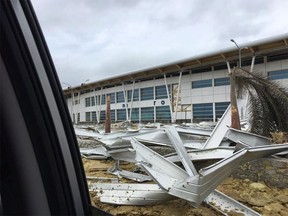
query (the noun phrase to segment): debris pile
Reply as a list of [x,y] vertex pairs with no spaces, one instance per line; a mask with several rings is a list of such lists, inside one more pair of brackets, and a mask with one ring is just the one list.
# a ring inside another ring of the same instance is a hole
[[[141,206],[155,204],[168,201],[179,198],[187,202],[191,205],[197,208],[204,202],[212,208],[215,208],[224,215],[226,211],[247,215],[261,215],[257,212],[229,196],[229,194],[225,194],[215,189],[224,181],[228,178],[238,165],[244,162],[272,155],[281,154],[287,154],[288,144],[276,145],[272,145],[268,138],[227,127],[230,121],[230,109],[228,109],[213,130],[198,128],[175,126],[162,126],[158,125],[157,128],[141,128],[137,130],[122,130],[112,133],[107,134],[103,133],[94,133],[90,138],[96,139],[99,145],[92,149],[79,149],[85,159],[106,159],[111,156],[116,162],[113,167],[107,169],[110,174],[119,178],[125,178],[134,182],[123,183],[115,181],[115,177],[110,179],[96,179],[97,181],[89,182],[89,189],[95,193],[102,203],[118,205]],[[137,167],[138,172],[133,172],[120,168],[120,161],[124,161],[132,163]],[[201,161],[211,161],[211,165],[196,168],[195,163]],[[164,154],[162,152],[155,151],[155,147],[171,150],[171,154]],[[79,129],[75,133],[80,137],[90,136]]]

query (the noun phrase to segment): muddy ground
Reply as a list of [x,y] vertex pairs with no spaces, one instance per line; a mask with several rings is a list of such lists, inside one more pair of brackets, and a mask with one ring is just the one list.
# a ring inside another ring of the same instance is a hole
[[[260,182],[253,182],[247,179],[242,180],[229,177],[225,180],[217,189],[248,206],[263,215],[284,216],[288,216],[288,188],[284,189],[269,187],[264,183]],[[91,196],[92,204],[101,209],[114,215],[123,216],[138,216],[142,215],[149,216],[176,216],[201,215],[205,216],[218,215],[222,215],[203,203],[199,208],[195,208],[187,201],[181,199],[177,199],[157,205],[143,206],[120,206],[101,203],[95,192],[90,192]],[[87,176],[104,177],[109,177],[114,178],[117,177],[108,173],[105,171],[114,164],[114,161],[110,159],[104,160],[92,160],[82,159]],[[133,164],[125,163],[120,165],[122,169],[131,171],[135,168]],[[120,179],[120,182],[133,182],[129,180]],[[241,214],[230,212],[229,215],[241,215]]]

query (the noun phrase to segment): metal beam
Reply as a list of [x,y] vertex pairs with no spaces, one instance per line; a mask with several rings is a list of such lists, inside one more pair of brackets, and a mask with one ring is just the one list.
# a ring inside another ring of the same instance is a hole
[[176,198],[170,195],[164,190],[156,184],[134,184],[128,183],[130,184],[118,183],[89,183],[89,190],[97,192],[97,195],[100,196],[100,201],[106,203],[120,205],[148,205],[157,204],[174,199]]
[[224,54],[222,53],[220,53],[221,57],[225,60],[226,58]]
[[203,149],[214,148],[218,147],[225,136],[229,128],[228,129],[227,125],[230,126],[231,122],[231,110],[230,105],[229,105],[219,121],[213,130],[210,136],[205,143],[203,147]]
[[169,102],[170,113],[171,117],[171,122],[173,122],[173,114],[172,105],[172,101],[170,97],[168,86],[167,81],[166,75],[164,72],[164,80],[166,88],[167,97]]
[[126,170],[122,170],[119,165],[119,161],[117,161],[114,165],[107,170],[108,173],[115,175],[121,178],[123,177],[124,178],[132,180],[139,182],[151,181],[153,180],[151,176],[138,173],[131,172]]
[[168,127],[168,126],[164,128],[164,129],[166,133],[178,155],[185,169],[189,175],[189,176],[193,176],[198,175],[197,171],[196,171],[195,167],[191,161],[190,157],[189,156],[179,135],[175,127],[172,126]]
[[220,210],[222,214],[226,215],[230,215],[229,212],[233,212],[234,215],[236,211],[238,213],[241,215],[258,216],[262,215],[232,198],[228,196],[217,190],[215,190],[203,201],[206,203],[216,210]]

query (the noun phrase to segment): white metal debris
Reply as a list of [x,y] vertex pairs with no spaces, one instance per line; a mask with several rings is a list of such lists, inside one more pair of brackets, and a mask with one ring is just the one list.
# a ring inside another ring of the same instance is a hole
[[92,183],[89,188],[92,191],[96,191],[98,196],[100,197],[100,201],[104,203],[123,205],[148,205],[161,203],[175,198],[167,193],[166,191],[162,189],[156,184],[122,184],[124,183],[119,184],[99,183]]

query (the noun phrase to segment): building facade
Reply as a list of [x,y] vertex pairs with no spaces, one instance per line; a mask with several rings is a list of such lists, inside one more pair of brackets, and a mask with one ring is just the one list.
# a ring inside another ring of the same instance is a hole
[[[160,122],[164,123],[175,122],[184,122],[217,121],[222,115],[230,103],[230,82],[229,73],[233,72],[233,68],[240,66],[249,71],[261,73],[269,79],[277,80],[284,87],[288,88],[288,35],[282,35],[280,36],[246,44],[238,48],[206,54],[155,67],[123,74],[109,78],[64,89],[64,94],[66,98],[69,110],[74,123],[100,123],[105,121],[105,114],[107,97],[110,97],[111,121],[114,122],[128,121],[145,123],[150,122]],[[239,109],[241,119],[246,117],[245,103],[241,103]]]

